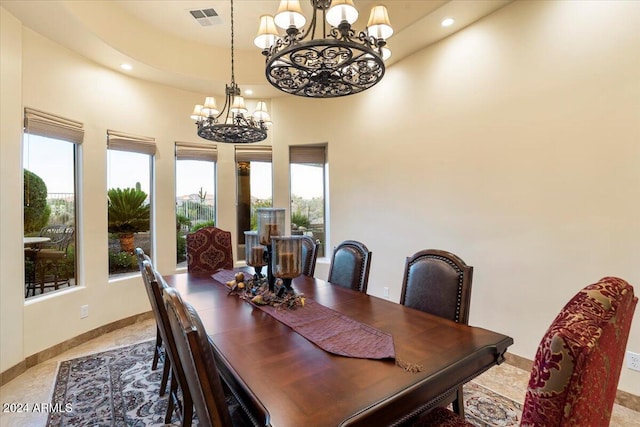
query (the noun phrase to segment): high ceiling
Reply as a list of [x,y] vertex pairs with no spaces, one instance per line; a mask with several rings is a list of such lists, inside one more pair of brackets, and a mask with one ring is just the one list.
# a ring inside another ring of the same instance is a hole
[[[114,0],[110,1],[58,0],[0,0],[0,5],[22,21],[25,26],[102,65],[136,77],[188,90],[215,95],[223,94],[225,84],[230,81],[231,68],[230,51],[231,33],[230,0]],[[394,33],[388,42],[392,55],[389,66],[412,53],[449,35],[504,6],[512,0],[382,0],[387,7]],[[267,84],[264,75],[264,58],[253,44],[260,15],[275,14],[280,0],[234,0],[234,25],[235,75],[237,83],[249,98],[275,97],[284,95]],[[353,25],[358,31],[365,28],[371,6],[380,1],[354,0],[359,12],[359,20]],[[213,8],[219,16],[210,20],[211,25],[203,26],[190,14],[189,10]],[[455,25],[445,28],[439,24],[446,16],[456,19]],[[309,21],[312,7],[308,1],[302,0],[301,5]],[[129,63],[134,67],[130,72],[119,69],[121,63]],[[248,95],[247,90],[253,90],[253,95]]]

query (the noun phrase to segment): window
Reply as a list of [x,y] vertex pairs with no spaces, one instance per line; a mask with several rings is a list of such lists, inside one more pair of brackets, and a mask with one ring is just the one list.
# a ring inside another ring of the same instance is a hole
[[77,285],[77,265],[76,260],[77,246],[76,231],[77,227],[76,206],[76,192],[78,147],[82,142],[84,134],[81,123],[26,107],[24,138],[23,142],[24,198],[23,212],[24,216],[25,276],[25,294],[26,298],[39,294]]
[[291,204],[291,235],[309,235],[320,243],[318,256],[324,256],[326,239],[325,226],[325,211],[326,145],[290,146],[290,180],[291,192],[290,196]]
[[176,142],[175,146],[176,152],[176,203],[177,251],[176,258],[178,267],[186,267],[186,234],[204,226],[215,225],[216,215],[215,205],[216,197],[215,169],[217,157],[217,146],[204,143],[194,144]]
[[237,235],[238,246],[236,253],[239,260],[244,260],[244,231],[257,230],[256,209],[262,207],[271,207],[273,202],[272,179],[271,146],[264,146],[254,145],[252,146],[236,146],[237,194],[237,222],[238,226]]
[[134,249],[140,246],[148,256],[152,256],[153,245],[151,220],[152,216],[151,207],[153,158],[155,153],[155,138],[136,136],[119,132],[108,130],[107,182],[108,192],[109,272],[110,278],[139,271]]

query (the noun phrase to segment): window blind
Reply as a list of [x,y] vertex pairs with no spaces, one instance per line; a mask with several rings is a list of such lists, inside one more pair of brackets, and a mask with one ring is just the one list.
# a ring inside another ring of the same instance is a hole
[[217,146],[213,144],[201,143],[175,142],[175,151],[177,160],[191,160],[210,161],[214,162],[217,161]]
[[151,155],[155,155],[156,149],[155,138],[151,137],[139,136],[112,130],[107,130],[107,148],[117,150],[141,153]]
[[83,123],[69,119],[34,109],[30,108],[24,108],[24,123],[25,133],[63,140],[78,144],[82,143],[84,135]]
[[290,163],[307,164],[322,164],[326,163],[326,145],[300,145],[298,146],[290,146]]
[[263,145],[246,146],[236,146],[235,149],[236,162],[249,162],[253,161],[268,162],[272,162],[272,147]]

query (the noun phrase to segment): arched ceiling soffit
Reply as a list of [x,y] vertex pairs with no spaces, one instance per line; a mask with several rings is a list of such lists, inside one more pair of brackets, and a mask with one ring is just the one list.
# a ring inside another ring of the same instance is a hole
[[[100,64],[118,71],[121,63],[129,61],[135,68],[127,73],[135,77],[205,94],[220,95],[231,78],[230,49],[230,0],[115,0],[107,1],[85,0],[40,0],[22,1],[0,0],[0,5],[20,19],[24,25],[62,45]],[[508,4],[512,0],[382,0],[388,8],[394,32],[388,43],[393,53],[388,66],[427,46],[440,40]],[[279,0],[236,0],[234,4],[235,74],[236,81],[243,90],[252,89],[255,97],[265,98],[285,95],[270,86],[264,76],[264,58],[253,44],[259,18],[263,14],[274,14],[278,7]],[[202,26],[189,14],[189,10],[214,8],[219,15],[211,26]],[[379,1],[356,0],[360,15],[353,28],[362,29],[366,26],[369,9]],[[447,16],[455,16],[455,27],[442,28],[438,23]],[[312,10],[309,2],[302,0],[301,5],[306,16],[310,19]]]

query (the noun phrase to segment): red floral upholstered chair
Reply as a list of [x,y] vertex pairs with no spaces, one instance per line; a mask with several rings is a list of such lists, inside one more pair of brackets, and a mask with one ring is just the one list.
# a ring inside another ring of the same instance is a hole
[[[596,427],[609,425],[612,410],[633,314],[638,300],[634,295],[632,286],[623,280],[615,277],[605,277],[598,282],[584,288],[569,301],[555,319],[541,341],[534,362],[524,403],[521,426],[552,427]],[[416,422],[414,426],[471,426],[452,412],[439,407]]]
[[223,269],[233,269],[233,264],[232,245],[230,232],[222,230],[216,227],[211,226],[209,227],[204,227],[186,236],[187,256],[188,272],[214,272]]

